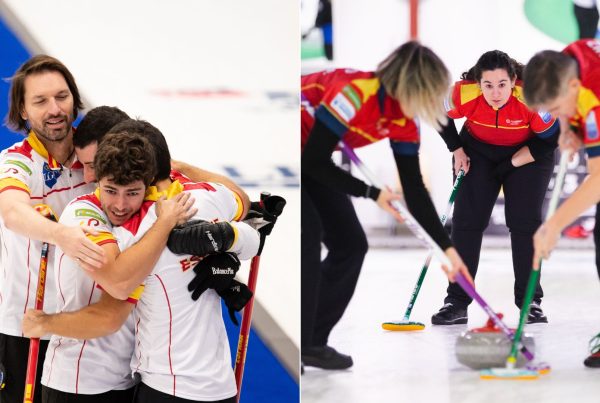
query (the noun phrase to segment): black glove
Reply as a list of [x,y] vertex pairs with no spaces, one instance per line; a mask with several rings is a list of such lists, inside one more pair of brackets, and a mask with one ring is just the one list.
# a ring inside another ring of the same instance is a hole
[[190,254],[198,256],[203,256],[212,253],[224,252],[230,249],[235,239],[235,233],[233,227],[227,222],[222,222],[212,223],[202,220],[194,220],[186,223],[173,229],[170,234],[167,243],[169,250],[176,254]]
[[281,211],[285,205],[285,199],[279,196],[268,196],[261,202],[251,202],[249,211],[244,220],[244,222],[252,227],[256,230],[263,236],[269,235],[273,228]]
[[253,295],[252,291],[248,287],[248,286],[234,279],[231,282],[229,287],[218,292],[228,308],[229,314],[232,321],[236,326],[240,326],[234,312],[235,311],[240,311],[249,301]]
[[203,292],[210,288],[218,292],[229,288],[236,274],[240,267],[240,262],[236,254],[230,253],[221,253],[206,256],[193,269],[196,275],[194,279],[188,284],[188,289],[192,294],[192,299],[196,300],[201,296]]
[[510,173],[517,168],[512,164],[512,157],[503,161],[496,166],[492,172],[492,174],[498,181],[502,183]]

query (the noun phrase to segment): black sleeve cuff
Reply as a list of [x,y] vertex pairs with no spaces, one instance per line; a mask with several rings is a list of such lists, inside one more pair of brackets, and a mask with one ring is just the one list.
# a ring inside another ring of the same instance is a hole
[[374,186],[368,186],[367,189],[365,196],[363,197],[368,198],[369,198],[375,201],[377,201],[378,198],[382,190]]
[[454,120],[449,118],[447,125],[443,126],[439,133],[446,145],[449,151],[452,152],[459,148],[463,147],[459,134],[458,134]]

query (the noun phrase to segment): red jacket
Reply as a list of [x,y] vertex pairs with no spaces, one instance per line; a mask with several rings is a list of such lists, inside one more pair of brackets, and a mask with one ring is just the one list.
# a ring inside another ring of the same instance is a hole
[[405,116],[398,102],[387,94],[373,72],[364,72],[348,69],[335,69],[315,73],[301,77],[301,119],[302,149],[306,143],[315,120],[318,119],[353,148],[364,146],[386,138],[393,140],[392,147],[398,153],[408,155],[417,155],[419,146],[419,131],[415,121]]
[[579,128],[579,134],[583,137],[584,143],[588,156],[593,157],[600,155],[600,130],[598,124],[600,118],[600,40],[584,39],[572,43],[565,48],[562,52],[574,57],[579,66],[579,75],[582,85],[579,91],[577,103],[577,114],[570,119],[571,125]]
[[531,110],[525,105],[522,95],[521,82],[517,82],[509,99],[505,105],[497,109],[488,104],[484,98],[480,88],[476,82],[463,80],[455,83],[445,107],[449,117],[455,119],[464,117],[468,120],[464,123],[473,137],[482,142],[502,146],[516,146],[524,143],[532,137],[537,135],[543,138],[552,134],[548,129],[554,124],[554,120],[549,113],[537,113]]

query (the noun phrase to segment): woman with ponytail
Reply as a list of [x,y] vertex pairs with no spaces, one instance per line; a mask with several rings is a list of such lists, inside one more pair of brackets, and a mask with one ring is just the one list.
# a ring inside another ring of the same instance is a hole
[[[353,365],[351,357],[340,353],[327,345],[329,334],[344,312],[353,294],[368,246],[366,238],[349,196],[369,198],[396,218],[401,219],[389,202],[401,198],[398,194],[369,185],[335,165],[331,160],[331,156],[341,138],[352,148],[361,147],[388,138],[393,152],[408,209],[434,240],[446,253],[452,265],[448,270],[450,280],[458,270],[470,279],[468,272],[441,224],[420,174],[418,150],[420,139],[417,118],[439,128],[446,120],[443,100],[450,84],[450,75],[444,64],[430,49],[415,42],[408,42],[395,50],[381,63],[375,72],[365,72],[347,69],[328,70],[304,76],[301,81],[301,123],[302,143],[301,176],[301,355],[304,365],[328,369],[344,369]],[[327,256],[321,260],[321,242],[327,247]]]
[[[506,223],[510,231],[514,274],[514,303],[521,308],[533,260],[533,235],[541,223],[542,206],[554,165],[554,155],[560,130],[558,122],[545,112],[536,113],[528,108],[522,95],[521,81],[523,66],[502,51],[495,50],[484,53],[473,67],[462,74],[462,80],[455,83],[445,104],[449,120],[440,133],[453,157],[454,176],[462,168],[467,173],[457,193],[453,215],[451,239],[474,278],[477,271],[483,233],[489,222],[493,208],[502,187],[504,193]],[[432,323],[438,325],[467,324],[467,306],[473,301],[458,285],[450,283],[448,287],[444,305],[432,318]],[[538,282],[527,323],[547,322],[547,318],[540,307],[543,291]],[[453,119],[464,118],[466,119],[459,136]]]

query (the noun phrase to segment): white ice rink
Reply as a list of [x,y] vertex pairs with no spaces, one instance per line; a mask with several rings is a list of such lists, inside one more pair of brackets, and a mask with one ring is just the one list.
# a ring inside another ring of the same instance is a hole
[[[594,255],[592,250],[557,250],[542,269],[542,284],[545,294],[542,306],[549,319],[549,324],[528,325],[525,330],[533,334],[536,342],[535,355],[552,366],[552,372],[534,381],[480,380],[477,372],[461,365],[454,356],[454,344],[458,335],[466,329],[483,326],[487,316],[475,301],[469,308],[469,325],[431,326],[430,318],[444,303],[446,280],[437,263],[431,266],[410,319],[426,323],[426,328],[419,332],[390,332],[380,329],[381,322],[401,320],[426,254],[425,249],[369,250],[354,296],[346,313],[331,335],[329,344],[344,353],[351,354],[355,364],[349,371],[323,371],[308,367],[301,379],[302,403],[333,402],[355,403],[374,402],[429,402],[444,403],[545,402],[600,402],[600,371],[583,367],[583,359],[588,356],[587,344],[590,338],[600,331],[600,284],[594,264]],[[513,279],[510,249],[483,249],[477,280],[477,290],[496,312],[504,312],[507,325],[517,326],[518,310],[513,303]]]

